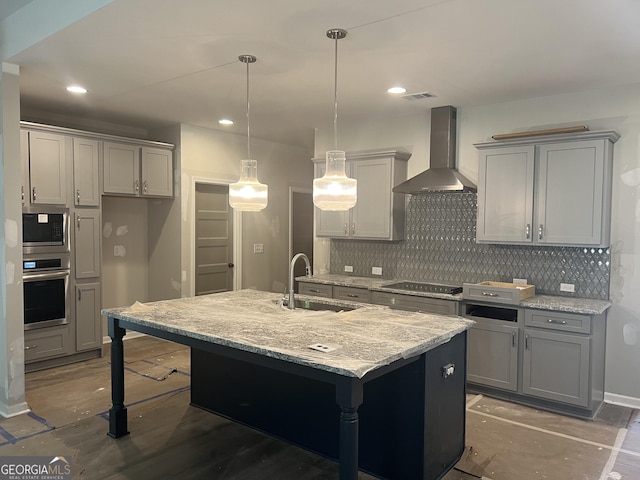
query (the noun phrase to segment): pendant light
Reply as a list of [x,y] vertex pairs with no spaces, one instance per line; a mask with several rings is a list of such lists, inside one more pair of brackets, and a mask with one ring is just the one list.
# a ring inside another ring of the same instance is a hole
[[343,211],[348,210],[356,204],[357,198],[357,180],[347,177],[345,169],[346,163],[346,156],[344,151],[338,150],[337,131],[338,110],[337,93],[337,62],[338,40],[346,37],[348,31],[341,29],[329,29],[326,34],[328,38],[335,40],[335,64],[334,87],[334,150],[326,151],[326,170],[324,176],[313,181],[313,203],[322,210],[335,211]]
[[242,55],[237,58],[242,62],[246,64],[247,72],[247,148],[248,153],[247,159],[241,161],[241,175],[239,181],[229,185],[229,203],[232,208],[239,211],[259,211],[263,209],[267,206],[268,198],[268,186],[259,182],[257,178],[257,161],[251,159],[250,134],[250,115],[249,92],[249,64],[256,62],[256,57],[252,55]]

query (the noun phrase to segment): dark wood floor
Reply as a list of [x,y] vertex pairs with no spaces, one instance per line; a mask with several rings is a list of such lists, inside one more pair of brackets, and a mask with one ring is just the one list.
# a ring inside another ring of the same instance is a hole
[[[110,406],[109,357],[27,375],[27,398],[33,413],[0,421],[0,457],[19,455],[65,456],[72,459],[74,479],[128,479],[313,480],[337,478],[337,464],[216,416],[189,406],[189,350],[178,345],[146,337],[125,341],[127,403],[131,435],[115,440],[108,437],[106,413]],[[485,397],[469,395],[467,414],[467,447],[461,461],[444,479],[449,480],[468,480],[482,478],[496,480],[533,479],[568,480],[640,479],[640,414],[627,408],[607,406],[596,421],[585,421],[556,415]],[[361,473],[361,480],[371,480],[371,476]]]

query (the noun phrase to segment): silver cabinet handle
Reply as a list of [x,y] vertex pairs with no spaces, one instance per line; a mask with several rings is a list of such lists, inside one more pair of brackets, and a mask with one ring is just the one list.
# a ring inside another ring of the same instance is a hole
[[348,232],[348,227],[346,223],[344,225],[344,234],[346,235]]
[[347,294],[347,297],[352,298],[359,298],[359,295],[355,294]]
[[25,200],[25,197],[24,186],[21,186],[21,200],[23,204]]
[[356,226],[355,223],[353,223],[351,229],[351,234],[354,235],[355,233]]
[[516,345],[516,332],[512,332],[512,346],[515,347]]
[[538,230],[538,239],[540,239],[540,241],[543,237],[543,226],[544,225],[540,224]]
[[36,201],[37,195],[36,191],[36,187],[33,187],[32,190],[32,200],[35,201]]
[[531,232],[531,228],[530,224],[527,224],[526,227],[526,239],[530,239]]
[[35,345],[27,346],[25,346],[25,350],[28,350],[37,348],[38,346],[36,343]]
[[76,213],[76,217],[77,229],[80,230],[81,224],[81,217],[80,215]]
[[565,324],[567,323],[565,320],[549,319],[548,318],[547,322],[553,324],[567,325]]
[[134,185],[134,192],[137,193],[139,192],[139,180],[135,180]]
[[76,204],[80,205],[80,193],[79,189],[77,189],[76,194]]
[[144,181],[143,182],[143,193],[145,193],[146,194],[148,190],[148,185],[146,180]]
[[493,297],[495,297],[500,296],[496,293],[490,292],[482,292],[481,294],[484,296]]
[[78,289],[78,301],[81,301],[81,294],[82,290],[80,289]]
[[525,335],[525,349],[529,349],[529,335]]
[[310,292],[315,293],[320,293],[320,290],[316,289],[309,289]]

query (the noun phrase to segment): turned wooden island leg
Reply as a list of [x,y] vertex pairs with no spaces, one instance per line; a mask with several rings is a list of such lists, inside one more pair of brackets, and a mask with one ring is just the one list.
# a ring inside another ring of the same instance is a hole
[[336,400],[341,409],[340,417],[339,476],[339,480],[357,480],[358,476],[358,453],[359,445],[358,436],[359,422],[358,407],[362,404],[363,398],[363,384],[359,379],[347,377],[339,377],[336,381]]
[[108,434],[110,437],[117,438],[127,435],[129,433],[127,425],[127,410],[124,404],[124,392],[125,388],[124,375],[124,357],[123,338],[126,333],[126,329],[119,327],[119,322],[117,318],[109,317],[108,322],[108,332],[111,339],[111,378],[112,400],[112,406],[109,412],[109,430]]

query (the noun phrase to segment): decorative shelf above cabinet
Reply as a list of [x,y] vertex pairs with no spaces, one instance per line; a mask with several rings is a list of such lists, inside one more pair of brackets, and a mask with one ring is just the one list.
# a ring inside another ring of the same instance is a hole
[[595,131],[575,134],[550,135],[541,137],[477,143],[475,147],[479,150],[478,208],[476,238],[478,243],[530,244],[567,246],[608,246],[610,241],[610,223],[613,144],[620,137],[615,131]]
[[[405,229],[405,195],[391,192],[393,187],[407,178],[407,161],[410,157],[410,153],[394,150],[371,151],[347,153],[346,169],[349,176],[357,179],[357,204],[348,211],[323,211],[315,208],[316,236],[323,237],[397,241],[404,239]],[[323,176],[325,168],[325,158],[313,158],[316,178]]]

